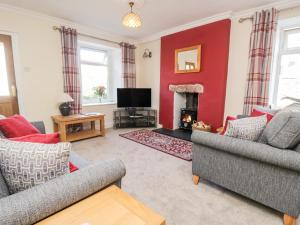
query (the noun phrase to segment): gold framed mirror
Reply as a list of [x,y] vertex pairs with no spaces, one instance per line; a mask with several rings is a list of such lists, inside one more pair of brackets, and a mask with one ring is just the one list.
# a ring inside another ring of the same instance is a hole
[[196,45],[194,46],[188,47],[175,50],[175,73],[191,73],[198,72],[200,71],[201,55],[201,45]]

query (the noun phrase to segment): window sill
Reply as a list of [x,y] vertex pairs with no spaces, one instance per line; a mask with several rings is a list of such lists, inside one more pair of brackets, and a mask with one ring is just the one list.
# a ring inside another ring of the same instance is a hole
[[83,104],[83,107],[96,106],[111,105],[115,105],[118,103],[114,102],[106,102],[104,103],[97,103]]

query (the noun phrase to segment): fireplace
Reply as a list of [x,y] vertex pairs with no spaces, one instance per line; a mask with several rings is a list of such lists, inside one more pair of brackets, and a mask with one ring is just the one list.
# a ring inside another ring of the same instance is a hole
[[169,90],[173,92],[174,92],[174,97],[173,120],[173,130],[180,129],[188,130],[192,130],[192,125],[194,121],[197,121],[198,107],[198,102],[199,102],[198,98],[201,93],[203,93],[203,86],[200,84],[182,84],[178,85],[169,85]]
[[197,121],[197,110],[189,109],[181,109],[180,125],[180,129],[190,130],[192,129],[192,125],[194,121]]

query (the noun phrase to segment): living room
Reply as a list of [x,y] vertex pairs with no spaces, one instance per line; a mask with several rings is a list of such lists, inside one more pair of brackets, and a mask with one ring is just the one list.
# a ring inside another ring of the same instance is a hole
[[0,224],[90,224],[132,224],[209,225],[276,224],[293,225],[300,224],[300,114],[300,4],[299,0],[209,1],[152,1],[148,0],[74,1],[0,0]]

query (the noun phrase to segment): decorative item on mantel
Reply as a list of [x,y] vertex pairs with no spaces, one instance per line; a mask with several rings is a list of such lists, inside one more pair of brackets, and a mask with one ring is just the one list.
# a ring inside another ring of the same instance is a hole
[[106,96],[105,90],[106,92],[106,87],[102,86],[98,86],[93,88],[94,92],[94,95],[98,97],[99,99],[100,104],[102,102],[102,98]]
[[69,116],[71,111],[71,107],[70,102],[73,102],[74,101],[72,97],[68,94],[66,93],[64,93],[59,97],[58,102],[59,104],[60,102],[59,109],[60,111],[63,116]]

